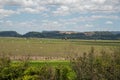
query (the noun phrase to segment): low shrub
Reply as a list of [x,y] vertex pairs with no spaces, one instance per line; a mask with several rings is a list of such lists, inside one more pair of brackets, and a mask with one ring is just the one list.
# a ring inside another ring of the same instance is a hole
[[76,80],[120,80],[120,62],[119,64],[120,60],[120,49],[118,48],[116,48],[114,49],[112,54],[110,54],[103,50],[102,52],[101,50],[101,54],[100,56],[96,56],[94,50],[94,48],[92,47],[90,52],[88,54],[86,53],[83,54],[83,56],[77,56],[71,59],[71,62],[72,68],[76,74]]

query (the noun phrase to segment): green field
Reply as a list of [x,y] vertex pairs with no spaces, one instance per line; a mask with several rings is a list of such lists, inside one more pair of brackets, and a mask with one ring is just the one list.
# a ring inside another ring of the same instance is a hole
[[67,39],[69,40],[54,39],[50,39],[34,38],[2,38],[1,36],[0,41],[0,53],[3,54],[7,54],[18,58],[22,56],[30,56],[35,59],[39,59],[37,58],[41,57],[41,59],[52,57],[54,57],[51,59],[62,59],[62,57],[64,57],[76,54],[80,54],[84,52],[88,52],[89,51],[91,47],[95,47],[95,51],[98,55],[99,53],[102,49],[109,49],[107,50],[111,51],[111,48],[115,46],[120,46],[120,40],[82,40],[74,39],[76,40],[71,40]]

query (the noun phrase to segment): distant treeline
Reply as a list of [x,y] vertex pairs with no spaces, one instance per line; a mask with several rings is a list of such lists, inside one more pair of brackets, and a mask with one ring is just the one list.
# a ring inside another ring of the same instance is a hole
[[21,37],[26,38],[48,38],[63,39],[92,39],[99,40],[97,39],[106,40],[116,40],[120,39],[120,31],[100,31],[86,32],[80,32],[66,31],[50,31],[36,32],[29,32],[25,34],[23,34],[23,35],[18,33],[15,31],[1,31],[0,33],[0,37],[19,37],[23,38]]

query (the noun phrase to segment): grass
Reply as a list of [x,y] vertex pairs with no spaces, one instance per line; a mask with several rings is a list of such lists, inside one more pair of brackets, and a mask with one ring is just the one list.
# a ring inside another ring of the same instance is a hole
[[30,66],[36,66],[34,67],[38,66],[37,67],[46,65],[51,66],[55,66],[53,67],[60,66],[69,66],[70,65],[69,61],[33,61],[35,62],[30,62]]
[[52,57],[50,56],[55,57],[65,57],[74,53],[79,53],[79,54],[84,52],[86,52],[84,51],[89,52],[90,48],[91,47],[95,47],[95,52],[99,54],[99,50],[100,51],[103,49],[108,49],[114,46],[120,46],[120,40],[77,40],[79,39],[73,40],[72,39],[70,40],[52,39],[33,38],[5,38],[1,37],[0,40],[0,53],[12,55],[10,56],[27,56],[25,55],[34,56],[43,56]]
[[[46,66],[46,65],[55,67],[60,66],[65,66],[69,67],[70,66],[70,62],[68,61],[57,60],[43,61],[39,61],[35,60],[37,61],[30,61],[28,62],[30,66],[35,67]],[[12,61],[13,64],[17,64],[21,62],[18,61]]]

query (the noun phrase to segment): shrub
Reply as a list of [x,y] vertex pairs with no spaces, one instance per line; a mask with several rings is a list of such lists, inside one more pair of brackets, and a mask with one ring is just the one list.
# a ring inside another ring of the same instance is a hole
[[55,80],[69,80],[69,75],[67,75],[71,72],[70,71],[67,67],[63,66],[58,66],[60,67],[56,67],[55,70]]
[[76,74],[76,80],[120,80],[120,63],[119,65],[120,59],[120,49],[114,49],[112,54],[109,54],[105,51],[101,51],[101,56],[96,56],[94,52],[94,48],[91,48],[91,50],[88,54],[86,53],[83,54],[83,56],[78,56],[71,59],[71,62],[72,68]]
[[24,76],[23,76],[22,80],[39,80],[37,75],[32,76],[34,75],[30,76],[32,75],[26,75]]

